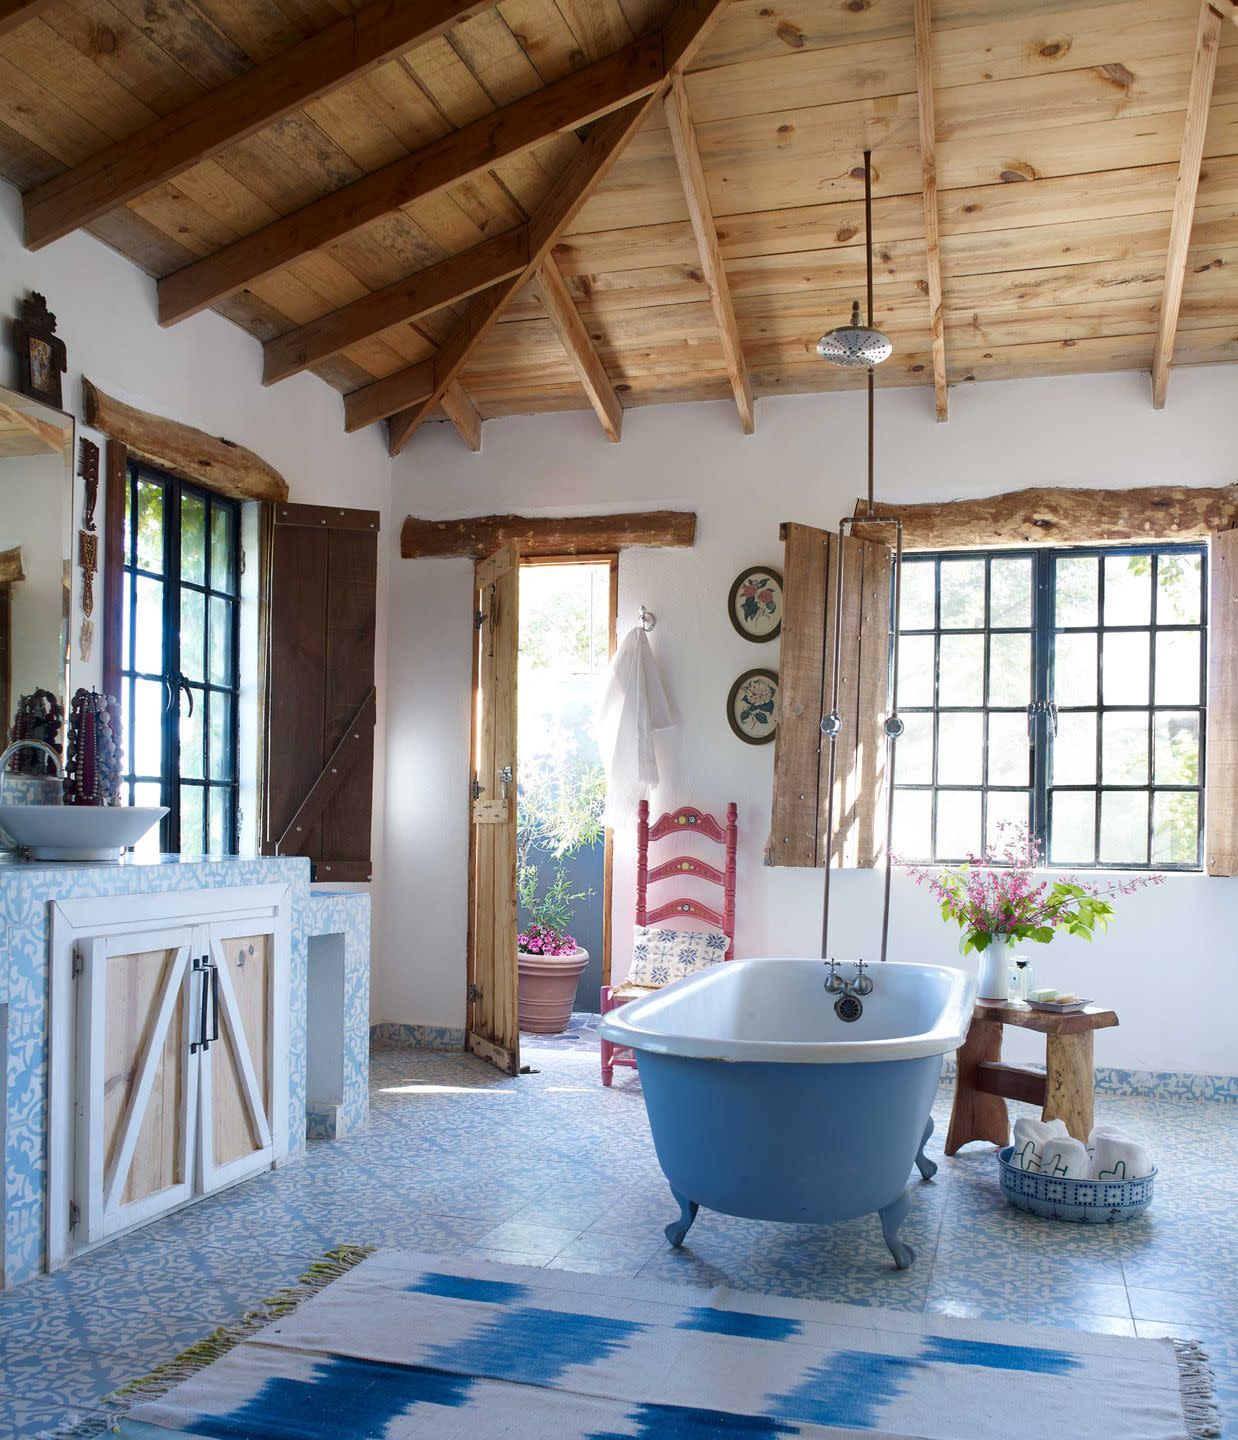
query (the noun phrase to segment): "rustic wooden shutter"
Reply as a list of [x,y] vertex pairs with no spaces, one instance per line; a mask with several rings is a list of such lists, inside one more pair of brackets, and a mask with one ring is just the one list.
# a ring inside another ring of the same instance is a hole
[[848,538],[844,543],[844,579],[839,704],[844,726],[837,741],[833,838],[828,846],[825,838],[829,753],[819,727],[823,714],[829,710],[832,684],[834,605],[838,543],[836,535],[805,525],[784,524],[779,531],[784,543],[784,616],[782,630],[771,830],[765,856],[768,865],[804,867],[823,866],[828,848],[833,866],[872,868],[881,860],[884,832],[885,719],[886,715],[892,554],[885,544]]
[[274,506],[270,531],[269,642],[264,750],[265,796],[262,839],[263,853],[310,856],[314,880],[365,881],[371,879],[371,827],[375,709],[374,659],[379,516],[376,512],[280,503]]
[[1209,544],[1208,676],[1205,761],[1205,870],[1208,875],[1227,876],[1238,874],[1238,528],[1212,534]]

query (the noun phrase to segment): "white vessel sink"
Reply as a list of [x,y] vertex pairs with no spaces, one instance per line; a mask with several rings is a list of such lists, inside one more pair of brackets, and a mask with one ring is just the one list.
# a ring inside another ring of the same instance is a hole
[[80,806],[0,804],[0,826],[31,859],[66,861],[117,861],[124,849],[137,843],[167,812],[167,807]]

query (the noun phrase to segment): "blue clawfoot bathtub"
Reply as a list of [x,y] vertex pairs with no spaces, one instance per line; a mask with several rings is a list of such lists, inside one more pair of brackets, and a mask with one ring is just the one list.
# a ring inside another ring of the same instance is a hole
[[943,1058],[964,1040],[975,1000],[976,981],[961,971],[936,965],[888,962],[868,969],[876,984],[855,1021],[840,1020],[824,984],[828,968],[816,959],[757,959],[718,964],[605,1015],[599,1028],[606,1039],[634,1050],[658,1159],[681,1213],[665,1230],[672,1245],[681,1245],[700,1207],[751,1219],[822,1224],[876,1212],[897,1268],[908,1268],[915,1253],[897,1234],[911,1204],[906,1182],[914,1162],[925,1180],[937,1169],[923,1154]]

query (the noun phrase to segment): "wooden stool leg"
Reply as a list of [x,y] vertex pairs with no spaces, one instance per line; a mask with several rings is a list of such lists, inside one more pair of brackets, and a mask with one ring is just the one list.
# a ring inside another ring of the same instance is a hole
[[951,1118],[944,1153],[953,1156],[962,1145],[974,1140],[986,1140],[1000,1147],[1009,1143],[1009,1124],[1006,1102],[999,1096],[982,1093],[975,1089],[977,1067],[983,1061],[999,1061],[1001,1056],[1002,1026],[998,1023],[972,1020],[964,1045],[957,1051],[957,1077]]
[[1093,1059],[1093,1032],[1089,1030],[1081,1033],[1056,1035],[1051,1033],[1046,1036],[1046,1097],[1042,1115],[1043,1120],[1061,1118],[1071,1136],[1085,1143],[1093,1125],[1094,1076]]

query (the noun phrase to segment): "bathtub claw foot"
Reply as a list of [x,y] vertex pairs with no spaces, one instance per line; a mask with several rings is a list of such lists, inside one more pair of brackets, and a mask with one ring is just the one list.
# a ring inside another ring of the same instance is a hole
[[925,1128],[915,1160],[915,1164],[920,1173],[922,1180],[927,1181],[932,1179],[938,1171],[938,1165],[925,1155],[925,1147],[934,1131],[934,1122],[930,1114]]
[[690,1200],[672,1188],[672,1195],[679,1205],[681,1213],[679,1218],[665,1227],[665,1234],[672,1247],[680,1248],[697,1215],[699,1207],[697,1202]]
[[910,1245],[897,1239],[897,1233],[908,1213],[911,1203],[909,1191],[904,1190],[896,1199],[878,1212],[884,1238],[898,1270],[908,1269],[914,1263],[915,1251]]

